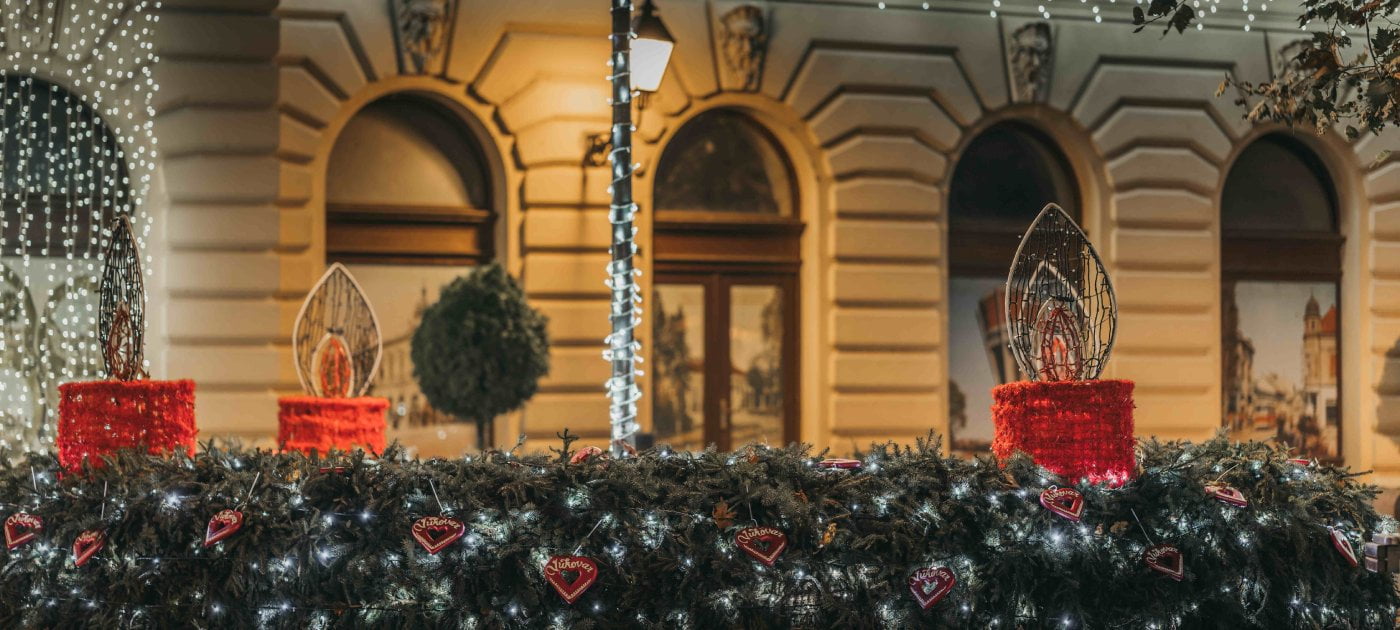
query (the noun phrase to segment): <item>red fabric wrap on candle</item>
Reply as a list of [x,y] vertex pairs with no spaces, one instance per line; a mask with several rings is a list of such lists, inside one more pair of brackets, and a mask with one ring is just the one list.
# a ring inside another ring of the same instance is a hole
[[285,450],[296,450],[306,453],[315,450],[323,454],[331,450],[349,450],[361,448],[376,454],[385,450],[385,414],[389,403],[387,399],[372,397],[346,398],[326,398],[307,396],[279,398],[279,417],[278,444]]
[[144,448],[154,454],[182,449],[192,454],[196,443],[195,408],[195,383],[190,380],[168,381],[136,380],[77,382],[60,385],[59,427],[56,441],[60,464],[70,471],[80,470],[86,458],[92,465],[100,465],[100,458],[121,449]]
[[1005,459],[1017,451],[1025,451],[1038,464],[1052,472],[1072,480],[1087,479],[1093,483],[1106,482],[1118,486],[1133,476],[1136,469],[1132,394],[1134,382],[1125,380],[1094,380],[1090,381],[1016,382],[994,387],[992,411],[995,425],[995,435],[992,448],[998,458]]

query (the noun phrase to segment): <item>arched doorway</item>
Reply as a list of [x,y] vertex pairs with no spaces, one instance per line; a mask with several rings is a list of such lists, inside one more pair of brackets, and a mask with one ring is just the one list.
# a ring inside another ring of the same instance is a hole
[[1046,203],[1056,202],[1078,220],[1081,202],[1074,173],[1065,155],[1046,134],[1022,122],[1004,121],[988,127],[970,141],[959,156],[950,183],[948,208],[949,216],[949,439],[954,453],[971,454],[988,451],[993,433],[990,389],[996,385],[1023,379],[1008,349],[1003,320],[1004,284],[1021,235]]
[[1222,331],[1222,420],[1234,439],[1275,439],[1288,443],[1304,456],[1333,460],[1341,458],[1340,377],[1340,290],[1342,237],[1339,232],[1337,193],[1327,169],[1315,153],[1299,140],[1277,132],[1260,137],[1242,150],[1228,173],[1221,197]]
[[657,441],[695,450],[711,443],[725,450],[754,441],[778,445],[797,439],[799,423],[798,395],[799,285],[801,222],[793,170],[783,150],[768,131],[742,112],[718,109],[700,113],[679,129],[661,154],[655,182],[655,272],[651,300],[653,343],[653,430]]
[[399,92],[368,103],[346,123],[329,155],[326,177],[326,263],[343,262],[362,285],[378,313],[384,339],[384,355],[371,394],[394,401],[387,417],[392,430],[441,424],[453,420],[423,402],[410,359],[411,340],[423,310],[436,299],[439,289],[474,266],[494,259],[495,195],[487,159],[477,136],[458,110],[429,96]]
[[131,214],[133,205],[125,156],[107,122],[78,96],[53,83],[29,76],[5,75],[0,92],[0,216],[0,447],[41,449],[52,442],[52,425],[57,418],[58,384],[100,376],[103,368],[97,341],[98,276],[107,242],[104,232],[119,214]]

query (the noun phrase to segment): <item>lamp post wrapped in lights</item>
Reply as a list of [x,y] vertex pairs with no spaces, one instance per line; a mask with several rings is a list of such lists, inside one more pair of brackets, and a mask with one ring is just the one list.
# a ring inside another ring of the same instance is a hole
[[[674,43],[665,27],[655,15],[655,6],[647,0],[637,21],[633,24],[631,0],[609,0],[611,4],[611,104],[612,110],[611,148],[608,154],[611,171],[611,201],[609,215],[612,233],[606,285],[611,290],[610,333],[605,340],[604,359],[611,363],[611,375],[606,385],[610,401],[611,451],[617,458],[634,449],[638,430],[636,405],[642,394],[636,383],[640,344],[635,338],[634,329],[641,321],[641,294],[635,279],[641,272],[634,266],[636,205],[632,197],[632,179],[633,169],[631,139],[633,128],[631,115],[632,89],[652,91],[658,89]],[[637,67],[632,67],[631,52],[634,37],[639,55]]]

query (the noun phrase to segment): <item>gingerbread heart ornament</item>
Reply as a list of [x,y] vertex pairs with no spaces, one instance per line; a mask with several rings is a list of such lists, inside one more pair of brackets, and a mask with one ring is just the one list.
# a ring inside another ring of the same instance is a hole
[[742,529],[736,534],[736,544],[750,556],[771,567],[786,548],[787,538],[783,531],[770,527],[762,526]]
[[1071,488],[1050,488],[1040,493],[1040,501],[1045,508],[1054,513],[1075,522],[1079,522],[1082,514],[1084,504],[1083,495]]
[[1184,577],[1184,562],[1182,552],[1173,545],[1165,544],[1159,544],[1147,548],[1143,555],[1144,562],[1148,567],[1177,581],[1182,581]]
[[426,516],[415,521],[412,527],[412,535],[425,550],[434,555],[464,535],[465,527],[463,523],[455,518],[439,516]]
[[209,547],[231,536],[241,529],[244,521],[244,516],[242,512],[234,509],[225,509],[216,513],[208,522],[204,546]]
[[75,566],[80,567],[85,564],[105,546],[105,533],[100,530],[85,530],[78,535],[73,544],[73,558]]
[[22,512],[10,515],[4,522],[4,534],[7,548],[12,550],[34,539],[43,529],[43,522],[41,517]]
[[956,584],[956,578],[952,571],[945,567],[920,568],[909,577],[909,587],[922,609],[926,610],[946,596]]
[[596,562],[589,558],[580,556],[552,556],[544,566],[544,572],[546,579],[567,603],[572,604],[593,585],[598,576],[598,568]]
[[1329,535],[1333,545],[1349,564],[1353,568],[1358,566],[1358,560],[1353,547],[1350,541],[1343,533],[1338,530],[1333,528],[1329,528]]
[[1248,501],[1242,492],[1226,483],[1218,482],[1212,482],[1205,485],[1205,492],[1210,496],[1220,501],[1233,506],[1242,508],[1248,506]]

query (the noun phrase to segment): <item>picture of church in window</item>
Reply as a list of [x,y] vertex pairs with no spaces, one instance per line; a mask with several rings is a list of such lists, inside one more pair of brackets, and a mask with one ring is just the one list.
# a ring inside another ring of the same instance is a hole
[[1300,456],[1329,460],[1340,459],[1340,413],[1338,393],[1338,348],[1339,336],[1336,284],[1328,282],[1272,282],[1242,281],[1226,287],[1224,305],[1223,390],[1224,422],[1232,440],[1276,440],[1290,445]]

